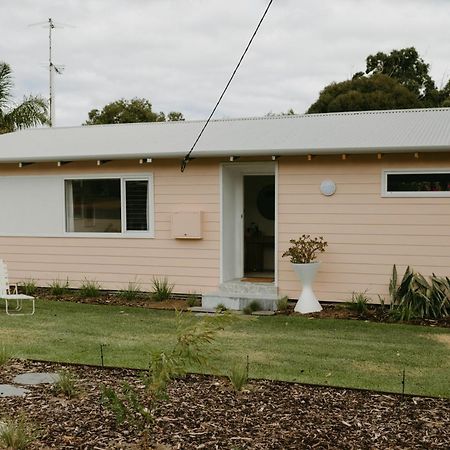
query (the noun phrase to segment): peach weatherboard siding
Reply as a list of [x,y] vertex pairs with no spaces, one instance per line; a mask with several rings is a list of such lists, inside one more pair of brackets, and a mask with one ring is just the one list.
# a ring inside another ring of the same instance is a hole
[[[46,285],[56,279],[64,280],[68,277],[72,286],[77,286],[83,279],[96,280],[105,288],[118,289],[125,288],[130,281],[139,281],[144,289],[150,289],[152,277],[168,277],[169,281],[175,284],[175,292],[209,292],[216,288],[219,278],[219,214],[219,163],[206,160],[196,162],[184,174],[180,173],[178,160],[157,161],[152,164],[140,165],[135,161],[114,161],[98,168],[94,161],[75,163],[58,168],[55,163],[41,163],[18,169],[16,164],[0,165],[0,175],[90,175],[152,173],[154,182],[155,222],[155,238],[100,237],[0,237],[0,254],[7,262],[11,275],[16,281],[33,278],[41,285]],[[171,214],[176,211],[203,211],[203,240],[176,240],[171,237]]]
[[[310,162],[304,157],[279,158],[278,166],[279,180],[278,203],[279,237],[279,281],[280,293],[293,297],[298,296],[300,285],[287,259],[280,257],[288,246],[289,239],[304,234],[322,235],[329,244],[326,252],[320,256],[322,264],[315,283],[315,292],[319,299],[344,301],[350,299],[353,291],[361,292],[366,290],[374,301],[378,301],[378,294],[388,299],[388,286],[393,264],[397,265],[400,276],[408,264],[424,274],[449,275],[450,261],[450,198],[382,198],[382,171],[388,169],[450,169],[450,154],[421,154],[418,160],[412,154],[396,155],[384,155],[381,160],[375,155],[349,155],[345,161],[339,155],[315,157]],[[337,192],[331,198],[320,195],[319,185],[323,179],[332,179],[337,185]]]
[[[450,198],[382,198],[381,173],[386,169],[450,169],[450,154],[421,154],[418,160],[410,154],[385,155],[379,160],[376,155],[350,155],[343,161],[339,155],[314,157],[310,162],[306,156],[278,158],[278,282],[280,295],[298,296],[300,285],[288,261],[280,257],[290,239],[305,233],[323,236],[330,243],[326,253],[320,257],[323,263],[317,278],[316,293],[319,299],[344,301],[350,298],[352,291],[367,291],[376,302],[378,294],[387,297],[387,287],[393,264],[397,264],[401,273],[408,264],[425,274],[448,274],[450,263]],[[139,165],[137,161],[113,161],[99,168],[94,161],[73,163],[58,168],[55,163],[38,163],[19,169],[16,164],[0,164],[0,175],[58,175],[153,174],[155,210],[155,238],[105,237],[0,237],[0,256],[7,261],[13,280],[32,278],[45,285],[56,279],[68,278],[75,287],[85,278],[98,280],[104,288],[119,289],[136,280],[149,290],[152,277],[167,276],[177,292],[208,293],[216,290],[220,279],[220,162],[227,159],[205,159],[193,160],[184,174],[180,173],[178,159],[157,160],[147,165]],[[171,216],[173,212],[203,210],[203,240],[176,240],[171,237]],[[335,180],[337,193],[329,198],[319,194],[319,184],[325,179]]]

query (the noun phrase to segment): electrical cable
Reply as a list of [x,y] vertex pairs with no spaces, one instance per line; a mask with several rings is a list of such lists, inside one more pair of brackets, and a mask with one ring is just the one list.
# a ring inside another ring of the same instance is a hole
[[274,0],[270,0],[255,30],[251,37],[232,74],[225,87],[212,111],[193,144],[189,152],[185,156],[181,163],[181,172],[185,172],[184,171],[189,161],[193,159],[191,155],[194,149],[214,114],[221,101],[232,81],[252,42],[256,35],[264,19],[267,14],[270,7]]

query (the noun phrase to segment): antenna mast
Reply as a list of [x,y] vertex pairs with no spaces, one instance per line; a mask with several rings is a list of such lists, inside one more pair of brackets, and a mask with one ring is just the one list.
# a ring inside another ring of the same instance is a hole
[[54,125],[55,121],[54,97],[53,89],[54,79],[53,80],[54,74],[54,66],[52,60],[52,29],[55,27],[51,18],[48,19],[49,33],[49,126],[51,127]]
[[52,30],[57,27],[62,29],[62,26],[55,26],[55,25],[51,18],[48,19],[49,35],[49,125],[50,127],[54,126],[55,122],[55,106],[54,83],[54,73],[62,74],[64,66],[57,66],[53,63],[52,56]]
[[56,28],[63,28],[62,26],[53,22],[52,18],[49,18],[47,22],[42,22],[29,25],[30,26],[43,26],[44,29],[48,27],[49,33],[49,58],[48,62],[49,76],[49,126],[51,127],[55,125],[55,105],[54,82],[54,73],[61,74],[65,66],[58,66],[53,63],[52,54],[52,30]]

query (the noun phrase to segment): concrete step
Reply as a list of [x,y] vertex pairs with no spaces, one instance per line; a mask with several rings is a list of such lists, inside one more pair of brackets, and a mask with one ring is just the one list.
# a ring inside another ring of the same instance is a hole
[[259,283],[243,282],[239,280],[232,280],[220,285],[218,292],[202,295],[202,308],[209,309],[214,309],[220,304],[228,309],[235,310],[241,310],[256,300],[259,304],[261,310],[267,310],[272,311],[276,310],[278,298],[277,287],[272,283]]
[[246,294],[256,296],[254,295],[266,296],[277,295],[277,287],[272,283],[255,283],[244,281],[246,282],[241,281],[239,280],[234,280],[223,283],[219,286],[219,292],[225,293],[229,293],[242,295]]

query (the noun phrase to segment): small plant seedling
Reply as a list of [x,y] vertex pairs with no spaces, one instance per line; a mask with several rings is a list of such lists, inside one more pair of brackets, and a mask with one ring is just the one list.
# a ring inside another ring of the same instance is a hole
[[13,450],[25,450],[35,440],[36,436],[34,432],[29,425],[28,425],[24,416],[20,416],[18,419],[14,420],[10,418],[1,418],[0,437],[0,446]]
[[7,348],[3,345],[0,349],[0,366],[2,366],[6,364],[10,361],[11,357],[11,355]]
[[367,295],[366,291],[362,292],[353,292],[352,294],[352,298],[350,303],[348,303],[348,308],[355,311],[359,314],[363,314],[367,313],[368,309],[369,298]]
[[200,302],[200,300],[197,294],[195,293],[190,293],[187,298],[186,301],[188,307],[190,307],[199,306]]
[[52,281],[49,285],[49,290],[51,295],[57,296],[61,296],[67,293],[67,291],[69,288],[69,281],[67,278],[65,282],[63,282],[60,280],[56,280]]
[[288,304],[289,300],[287,296],[285,296],[277,301],[277,310],[281,312],[286,312],[288,309]]
[[79,289],[79,293],[80,297],[85,298],[89,298],[98,297],[100,294],[101,285],[96,281],[94,280],[89,280],[85,279],[81,285]]
[[106,406],[113,414],[116,422],[119,425],[123,423],[126,419],[129,413],[127,408],[123,400],[119,397],[114,389],[108,387],[102,386],[101,389],[101,398],[102,404]]
[[78,392],[74,375],[70,371],[64,370],[58,371],[58,379],[55,384],[55,388],[57,392],[62,394],[68,398],[75,398]]
[[128,283],[128,287],[126,289],[119,292],[118,295],[122,298],[128,301],[132,301],[137,299],[141,293],[140,283],[136,282],[130,282]]
[[248,378],[247,367],[241,364],[237,364],[233,366],[228,375],[228,377],[235,391],[238,392],[242,391],[244,387],[248,384]]
[[227,311],[228,309],[224,304],[220,303],[216,306],[215,310],[217,313],[221,313]]
[[129,384],[124,383],[119,391],[108,387],[102,387],[102,402],[113,414],[118,425],[126,420],[136,424],[146,431],[153,425],[158,404],[168,398],[167,386],[174,379],[185,374],[191,369],[192,365],[207,366],[214,351],[210,348],[215,339],[218,332],[223,329],[225,324],[231,322],[232,317],[226,314],[207,317],[193,323],[182,314],[177,312],[177,323],[176,342],[170,351],[152,351],[149,369],[140,376],[145,387],[145,395]]
[[170,299],[174,286],[173,284],[169,284],[169,280],[165,277],[161,279],[153,278],[152,283],[153,288],[152,295],[153,298],[158,301],[162,301]]
[[258,301],[254,300],[245,307],[243,309],[244,314],[251,315],[253,312],[261,310],[261,306]]
[[19,283],[19,287],[20,287],[22,292],[26,295],[34,296],[36,294],[37,288],[37,284],[35,280],[33,279],[28,279],[30,280],[26,280]]

